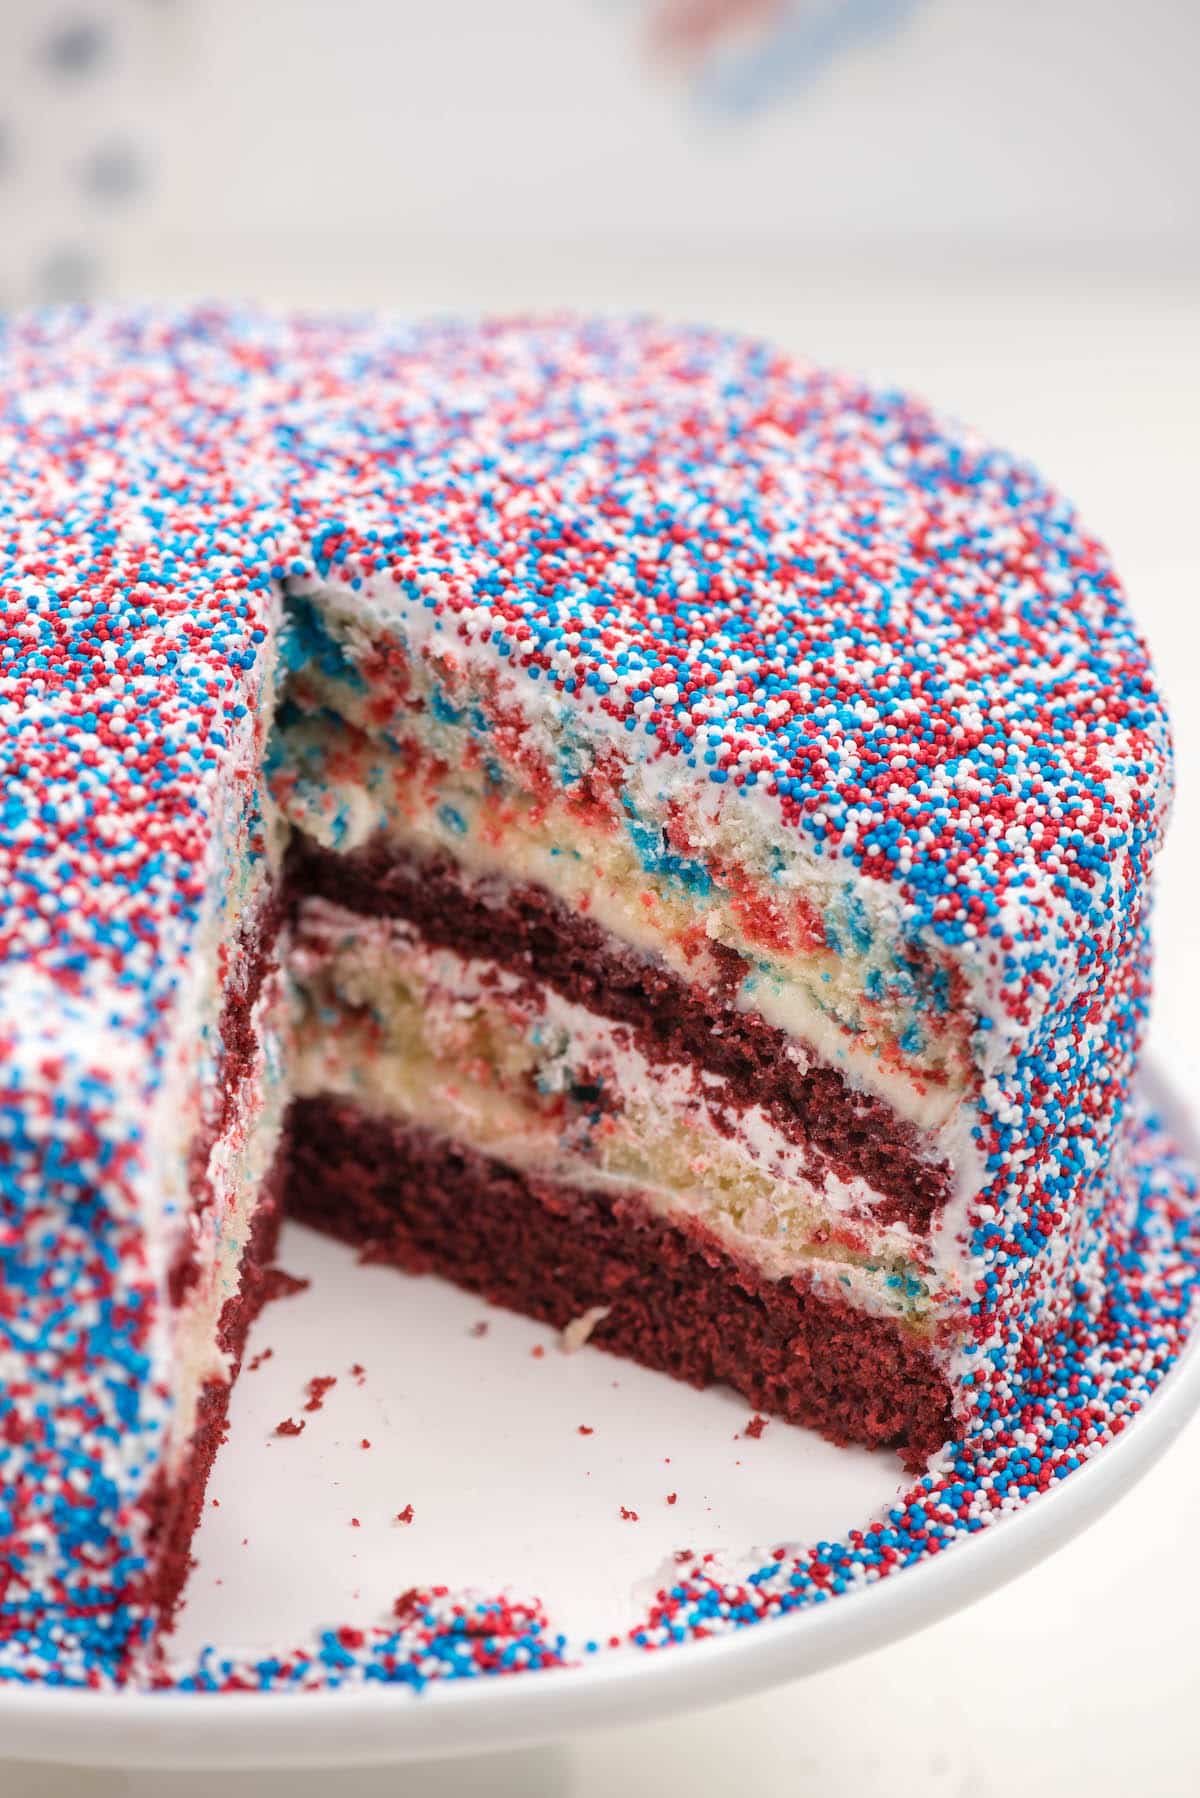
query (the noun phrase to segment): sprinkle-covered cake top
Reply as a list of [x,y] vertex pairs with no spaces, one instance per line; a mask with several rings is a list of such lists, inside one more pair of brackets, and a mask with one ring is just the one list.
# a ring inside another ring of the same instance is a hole
[[68,314],[8,326],[0,362],[0,610],[3,616],[0,957],[36,961],[70,986],[103,964],[117,983],[143,994],[166,980],[202,898],[219,786],[252,740],[276,583],[313,572],[432,619],[448,644],[485,640],[553,702],[584,706],[643,765],[685,767],[733,803],[768,806],[783,845],[846,859],[896,892],[910,926],[989,962],[1016,1024],[1089,936],[1109,892],[1136,886],[1162,825],[1169,755],[1165,721],[1145,653],[1105,554],[1032,470],[939,421],[921,404],[785,360],[757,343],[641,322],[406,325],[376,320],[285,321],[213,309],[171,314]]

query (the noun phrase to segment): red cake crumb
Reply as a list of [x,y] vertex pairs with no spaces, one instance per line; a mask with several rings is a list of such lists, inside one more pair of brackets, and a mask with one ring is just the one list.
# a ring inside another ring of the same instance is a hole
[[628,1521],[638,1521],[639,1519],[637,1512],[622,1505],[620,1508],[620,1514],[622,1519]]
[[742,1434],[747,1437],[754,1439],[760,1439],[767,1425],[768,1420],[760,1415],[755,1414],[744,1427]]
[[246,1371],[251,1372],[257,1371],[260,1366],[273,1356],[273,1350],[270,1346],[255,1354],[247,1365]]
[[365,1450],[371,1448],[371,1441],[365,1437],[360,1440],[360,1448]]
[[413,1586],[397,1596],[393,1603],[392,1616],[402,1623],[410,1621],[420,1609],[422,1601],[419,1589]]
[[357,1517],[353,1517],[350,1519],[351,1527],[357,1528],[361,1527],[360,1521]]
[[671,1506],[675,1505],[677,1501],[677,1492],[670,1492],[666,1498],[666,1503]]
[[407,1503],[401,1511],[396,1514],[396,1522],[406,1525],[411,1524],[414,1520],[414,1509],[411,1503]]
[[545,1353],[544,1345],[534,1345],[530,1352],[533,1358],[542,1358]]
[[322,1408],[326,1394],[336,1383],[336,1376],[315,1376],[307,1382],[306,1389],[308,1396],[304,1409],[309,1412],[316,1412]]
[[279,1266],[270,1266],[263,1270],[262,1279],[261,1303],[265,1304],[297,1294],[308,1289],[311,1284],[309,1278],[292,1276]]
[[348,1371],[360,1386],[365,1378],[366,1371],[365,1367],[358,1363],[353,1363]]
[[297,1421],[291,1418],[286,1418],[278,1423],[274,1432],[276,1436],[287,1437],[296,1437],[306,1428],[304,1419]]
[[582,1436],[590,1436],[595,1432],[592,1426],[581,1425],[578,1426],[578,1433]]

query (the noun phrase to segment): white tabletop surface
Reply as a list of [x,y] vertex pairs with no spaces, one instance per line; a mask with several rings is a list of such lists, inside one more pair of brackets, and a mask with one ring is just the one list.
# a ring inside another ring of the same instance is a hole
[[[1192,1427],[1138,1489],[1084,1536],[1014,1584],[916,1637],[807,1681],[701,1713],[576,1740],[546,1752],[424,1769],[229,1775],[88,1773],[0,1763],[2,1798],[302,1798],[336,1789],[339,1798],[376,1798],[396,1792],[526,1794],[531,1798],[634,1798],[662,1791],[812,1793],[822,1798],[988,1798],[992,1794],[1170,1797],[1200,1791],[1195,1712],[1199,1676],[1194,1619],[1200,1614],[1200,1425]],[[1034,459],[1077,503],[1113,551],[1152,646],[1176,722],[1180,787],[1171,841],[1163,858],[1158,913],[1158,1000],[1152,1036],[1160,1064],[1200,1101],[1200,1034],[1192,1013],[1200,987],[1200,936],[1191,884],[1200,877],[1200,517],[1196,414],[1200,400],[1200,285],[1177,278],[1148,283],[1116,274],[918,278],[867,269],[820,280],[782,267],[627,267],[572,253],[537,269],[522,259],[483,270],[415,256],[403,272],[374,268],[366,251],[361,264],[297,277],[250,264],[241,285],[282,299],[387,301],[414,310],[543,304],[635,305],[747,327],[816,356],[911,385]],[[153,268],[130,271],[131,289],[211,287],[180,237]]]

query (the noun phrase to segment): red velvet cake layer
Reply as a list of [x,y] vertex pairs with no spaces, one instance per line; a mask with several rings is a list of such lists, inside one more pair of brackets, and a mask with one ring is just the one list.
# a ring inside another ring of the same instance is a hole
[[[193,1215],[204,1212],[213,1202],[208,1170],[214,1148],[234,1128],[246,1081],[253,1079],[259,1049],[253,1014],[265,981],[277,968],[283,905],[277,892],[241,934],[233,961],[236,971],[225,989],[218,1025],[221,1048],[221,1076],[210,1121],[193,1144],[188,1160]],[[151,1519],[147,1556],[152,1602],[166,1628],[171,1624],[190,1565],[190,1542],[199,1521],[205,1490],[216,1453],[224,1437],[231,1382],[211,1379],[201,1391],[192,1439],[180,1474],[170,1482],[161,1474],[145,1503]],[[270,1293],[268,1265],[273,1256],[283,1214],[288,1159],[282,1138],[260,1193],[242,1260],[238,1290],[224,1305],[218,1322],[216,1343],[236,1378],[250,1325]],[[176,1309],[185,1304],[200,1272],[190,1232],[169,1279],[169,1299]]]
[[[213,1109],[206,1128],[197,1134],[189,1155],[189,1190],[194,1214],[201,1212],[212,1203],[208,1172],[213,1149],[233,1128],[244,1082],[250,1078],[257,1059],[258,1045],[253,1013],[265,980],[278,969],[280,935],[285,913],[283,895],[275,890],[250,924],[244,926],[230,961],[240,972],[230,980],[223,997],[217,1030],[221,1045],[220,1073]],[[199,1273],[190,1236],[170,1273],[169,1294],[172,1305],[180,1306]]]
[[180,1474],[170,1484],[161,1476],[145,1504],[151,1518],[147,1554],[150,1577],[149,1603],[157,1610],[163,1629],[171,1626],[191,1564],[190,1546],[201,1515],[205,1491],[217,1450],[224,1439],[232,1382],[240,1369],[248,1332],[259,1311],[272,1295],[273,1283],[270,1269],[283,1216],[288,1166],[286,1131],[261,1194],[243,1257],[238,1291],[224,1304],[216,1342],[230,1363],[230,1381],[210,1380],[201,1393],[193,1436]]
[[597,1306],[609,1307],[589,1341],[700,1387],[719,1382],[732,1386],[756,1408],[817,1429],[836,1442],[900,1449],[906,1464],[917,1469],[951,1434],[949,1387],[925,1345],[892,1321],[856,1310],[799,1279],[772,1281],[740,1263],[695,1225],[684,1229],[653,1215],[637,1197],[594,1192],[529,1176],[430,1133],[373,1117],[342,1101],[321,1098],[296,1101],[288,1114],[291,1155],[287,1202],[290,1214],[409,1272],[440,1274],[489,1300],[560,1328]]
[[[429,944],[487,958],[518,975],[548,984],[565,998],[628,1027],[648,1060],[694,1063],[723,1077],[738,1104],[759,1104],[788,1139],[807,1145],[815,1170],[825,1165],[842,1179],[861,1178],[884,1197],[871,1211],[880,1224],[903,1223],[922,1236],[953,1190],[950,1166],[921,1159],[919,1134],[881,1099],[850,1087],[838,1070],[822,1064],[797,1065],[783,1031],[690,985],[660,963],[624,947],[594,921],[570,909],[539,886],[468,882],[446,858],[417,861],[373,845],[349,854],[332,853],[297,835],[289,851],[286,882],[293,905],[312,893],[367,917],[396,917],[412,921]],[[731,991],[747,970],[741,958],[729,949]]]

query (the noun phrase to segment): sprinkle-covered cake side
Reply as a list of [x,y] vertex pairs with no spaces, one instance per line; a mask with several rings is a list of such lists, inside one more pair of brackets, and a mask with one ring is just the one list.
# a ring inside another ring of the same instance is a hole
[[[258,772],[266,726],[263,649],[272,616],[271,545],[248,468],[218,463],[212,444],[244,437],[245,357],[213,339],[213,319],[58,318],[7,329],[0,382],[0,449],[6,473],[0,504],[0,783],[2,787],[0,963],[0,1675],[91,1683],[124,1677],[146,1652],[156,1612],[148,1591],[149,1497],[187,1458],[190,1421],[206,1379],[222,1375],[215,1320],[237,1288],[237,1238],[271,1152],[269,1042],[231,1058],[220,1025],[245,974],[238,944],[253,937],[269,888]],[[182,1274],[192,1294],[173,1305],[168,1288]]]
[[[1169,734],[1148,661],[1106,556],[1037,476],[909,401],[791,363],[757,344],[642,322],[407,325],[370,319],[280,321],[205,308],[181,314],[74,314],[7,325],[0,346],[0,776],[0,1043],[0,1674],[104,1682],[136,1672],[153,1625],[153,1495],[205,1380],[178,1376],[186,1320],[212,1343],[269,1169],[294,1067],[279,1060],[279,976],[253,959],[270,919],[285,813],[293,867],[367,866],[382,846],[437,865],[531,930],[529,904],[592,917],[611,987],[630,953],[653,969],[673,1035],[655,1062],[643,1020],[579,1005],[540,926],[549,998],[518,994],[494,953],[449,963],[382,905],[378,933],[430,992],[484,981],[495,1054],[544,1100],[594,1095],[582,1045],[616,1071],[693,1061],[702,1003],[733,1021],[741,1061],[705,1066],[766,1160],[919,1259],[964,1442],[985,1434],[1067,1312],[1101,1318],[1121,1214],[1126,1112],[1147,1003],[1147,887],[1170,792]],[[290,900],[316,981],[362,981],[338,950],[334,893]],[[872,1249],[847,1246],[860,1303],[905,1311],[889,1341],[910,1341],[916,1300]],[[221,1020],[239,992],[257,1052],[233,1062]],[[888,1117],[904,1178],[870,1161],[870,1121]]]

